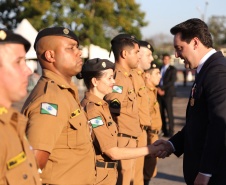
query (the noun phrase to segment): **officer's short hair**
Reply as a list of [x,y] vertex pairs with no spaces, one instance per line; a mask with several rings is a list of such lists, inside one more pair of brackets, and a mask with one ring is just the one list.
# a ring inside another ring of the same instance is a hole
[[135,36],[128,34],[120,34],[118,35],[111,40],[111,43],[112,47],[111,47],[114,54],[115,60],[116,61],[118,61],[122,51],[127,47],[133,48],[135,47],[134,44],[138,44],[140,47],[139,42]]

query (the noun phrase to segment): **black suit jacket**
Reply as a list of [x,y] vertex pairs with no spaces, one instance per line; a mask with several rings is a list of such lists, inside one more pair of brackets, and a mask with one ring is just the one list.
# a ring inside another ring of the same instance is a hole
[[186,115],[186,124],[183,129],[170,139],[176,149],[175,153],[178,157],[184,153],[184,162],[183,167],[185,180],[187,184],[193,184],[198,172],[212,174],[209,184],[214,185],[226,185],[226,150],[225,141],[226,119],[226,61],[221,52],[217,52],[210,57],[204,64],[195,82],[196,86],[194,96],[195,101],[192,107],[189,99]]
[[176,92],[174,84],[177,79],[176,72],[177,72],[176,68],[170,65],[166,70],[163,78],[163,84],[160,88],[165,91],[165,96],[175,96],[176,94]]

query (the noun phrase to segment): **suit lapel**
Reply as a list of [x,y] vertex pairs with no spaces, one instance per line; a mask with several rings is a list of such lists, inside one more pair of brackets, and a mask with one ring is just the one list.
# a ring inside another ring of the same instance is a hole
[[170,64],[167,69],[165,71],[163,79],[166,78],[167,74],[168,73],[170,69]]
[[[208,58],[206,62],[205,62],[193,84],[192,86],[193,88],[194,84],[197,84],[197,86],[200,86],[202,83],[203,78],[204,80],[205,74],[205,73],[211,63],[215,60],[220,57],[224,57],[221,52],[217,52],[215,53]],[[189,117],[189,111],[190,105],[191,93],[192,89],[190,92],[189,99],[187,106],[186,115],[186,121]]]
[[194,80],[197,81],[202,77],[200,76],[203,76],[206,70],[211,63],[213,61],[217,58],[219,57],[223,57],[222,53],[221,52],[217,52],[215,53],[209,57],[202,67],[198,75],[197,74],[197,79]]

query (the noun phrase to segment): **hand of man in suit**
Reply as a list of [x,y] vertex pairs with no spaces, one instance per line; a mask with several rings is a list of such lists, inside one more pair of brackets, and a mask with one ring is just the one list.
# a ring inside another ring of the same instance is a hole
[[198,173],[198,174],[194,182],[194,185],[208,185],[208,183],[210,179],[211,178],[202,174]]
[[165,91],[163,90],[159,87],[158,86],[157,91],[160,96],[164,96],[165,95]]
[[170,142],[163,140],[158,140],[154,143],[152,144],[155,146],[163,145],[164,150],[163,151],[159,151],[154,155],[151,156],[153,157],[157,157],[162,158],[169,157],[174,151],[174,150],[171,144],[170,143]]

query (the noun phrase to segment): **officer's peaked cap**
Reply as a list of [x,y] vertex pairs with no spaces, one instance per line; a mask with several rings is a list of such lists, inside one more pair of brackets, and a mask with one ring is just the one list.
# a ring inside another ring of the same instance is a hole
[[83,66],[82,69],[82,73],[84,72],[99,71],[105,70],[108,69],[113,69],[114,71],[115,67],[115,64],[112,62],[106,59],[95,58],[93,59],[87,60]]
[[60,27],[49,27],[51,28],[46,28],[40,31],[37,36],[35,40],[34,47],[35,51],[36,50],[36,46],[38,41],[43,37],[48,36],[61,36],[69,38],[74,40],[77,41],[77,42],[79,46],[79,40],[76,34],[69,29],[68,28]]
[[0,29],[0,44],[11,44],[9,43],[16,44],[23,44],[27,53],[28,49],[29,50],[31,45],[30,42],[20,35],[18,34],[16,34],[9,30],[4,29]]
[[153,46],[149,43],[145,41],[139,41],[140,45],[140,47],[145,47],[152,51],[153,53],[154,51],[154,50]]

